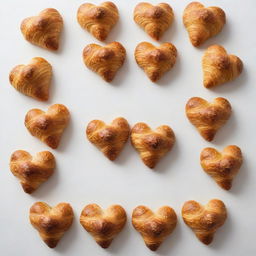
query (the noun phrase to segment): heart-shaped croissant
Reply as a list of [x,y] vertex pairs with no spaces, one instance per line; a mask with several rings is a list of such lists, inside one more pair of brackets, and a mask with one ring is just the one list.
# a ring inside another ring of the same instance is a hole
[[149,3],[144,2],[141,2],[135,7],[134,12],[134,20],[140,27],[144,29],[149,36],[158,41],[163,34],[171,25],[173,21],[174,17],[173,11],[171,7],[166,3],[160,3],[156,5],[155,6]]
[[201,98],[197,97],[193,97],[187,102],[186,107],[186,113],[187,117],[192,124],[196,127],[203,138],[208,141],[212,141],[214,137],[217,132],[227,121],[230,117],[232,110],[230,103],[224,98],[219,97],[214,99],[215,100],[211,103]]
[[132,223],[135,229],[140,233],[143,238],[146,245],[151,251],[156,251],[161,244],[166,238],[168,236],[172,233],[176,226],[177,222],[177,218],[176,214],[174,210],[168,206],[164,206],[158,209],[155,213],[151,211],[148,207],[144,206],[138,206],[133,210],[132,219]]
[[72,208],[68,203],[60,203],[54,207],[51,207],[47,204],[43,202],[35,202],[30,209],[30,216],[29,214],[30,221],[33,226],[39,233],[42,239],[48,246],[48,247],[52,248],[56,247],[59,241],[67,230],[69,229],[72,224],[74,215]]
[[13,87],[22,93],[38,100],[44,101],[48,100],[49,96],[49,88],[52,75],[52,68],[50,64],[44,59],[39,57],[34,57],[28,65],[19,65],[13,68],[9,76],[10,83],[14,86]]
[[95,44],[90,44],[85,47],[83,51],[83,59],[86,66],[93,71],[99,74],[105,81],[110,82],[113,80],[118,70],[120,69],[124,62],[126,55],[126,51],[125,49],[120,43],[116,42],[112,42],[112,43],[102,46]]
[[122,150],[129,137],[130,132],[130,128],[128,123],[126,119],[120,117],[113,120],[110,125],[105,124],[102,120],[94,120],[89,123],[86,130],[86,134],[89,141],[101,150],[106,157],[110,160],[115,160]]
[[177,52],[176,48],[173,44],[169,43],[164,43],[157,47],[156,47],[150,43],[146,42],[141,42],[143,43],[138,44],[136,48],[134,53],[137,64],[143,69],[152,82],[156,82],[159,78],[160,79],[163,74],[171,69],[174,65],[176,61],[177,56]]
[[96,204],[90,204],[85,207],[81,213],[80,220],[81,225],[83,226],[86,231],[90,233],[98,244],[103,248],[108,248],[112,242],[115,237],[119,234],[125,225],[127,217],[124,209],[119,205],[113,205],[104,210]]
[[61,16],[57,10],[52,8],[48,8],[40,12],[38,16],[35,16],[24,19],[21,24],[21,31],[25,39],[33,44],[49,50],[57,50],[59,47],[59,40],[61,31],[63,27],[63,20]]
[[107,37],[109,33],[114,26],[117,22],[119,18],[118,10],[115,4],[111,2],[104,2],[99,5],[99,6],[89,3],[82,4],[79,8],[77,14],[77,18],[78,22],[82,28],[86,29],[89,32],[96,38],[101,41],[104,41]]
[[24,191],[27,193],[31,193],[34,191],[53,174],[55,166],[55,159],[52,153],[45,151],[37,153],[33,158],[28,152],[21,150],[17,150],[11,155],[10,164],[10,169],[14,176],[15,176],[19,179]]
[[50,147],[54,149],[58,147],[62,135],[69,121],[70,117],[69,111],[64,105],[60,104],[55,104],[50,106],[46,112],[39,109],[33,109],[29,111],[26,115],[25,120],[25,125],[31,134],[31,135],[36,137],[45,143]]
[[205,148],[201,153],[200,157],[201,165],[205,172],[211,176],[215,180],[218,185],[224,189],[228,190],[232,187],[232,183],[233,179],[237,174],[242,164],[243,160],[242,153],[239,147],[233,145],[225,147],[222,153],[213,148]]
[[222,29],[226,22],[226,18],[225,13],[221,8],[217,7],[209,7],[207,8],[199,2],[191,2],[185,9],[183,15],[183,22],[188,32],[191,43],[196,47],[200,45],[210,38],[218,34]]
[[205,87],[209,88],[228,82],[233,80],[240,75],[243,69],[243,64],[240,58],[234,55],[228,55],[226,51],[222,46],[218,45],[212,45],[206,50],[203,56],[202,61],[203,74],[204,74],[203,82]]
[[175,137],[174,133],[170,127],[166,125],[159,126],[154,132],[147,124],[143,123],[138,123],[131,129],[131,142],[133,146],[139,153],[141,158],[145,165],[146,165],[150,168],[154,168],[159,161],[165,154],[171,150],[173,146],[175,141]]
[[197,237],[200,241],[207,245],[211,243],[214,237],[216,230],[223,225],[227,217],[227,213],[225,205],[222,201],[217,199],[212,199],[214,200],[210,200],[206,206],[204,206],[193,200],[185,202],[182,209],[182,216],[184,221],[193,231]]

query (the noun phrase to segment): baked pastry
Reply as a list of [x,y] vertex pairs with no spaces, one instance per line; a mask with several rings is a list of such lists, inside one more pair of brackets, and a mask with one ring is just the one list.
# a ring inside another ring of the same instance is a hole
[[159,40],[160,38],[164,33],[171,25],[173,23],[174,17],[173,11],[171,7],[166,3],[160,3],[156,5],[155,6],[149,3],[145,2],[138,3],[134,10],[134,20],[140,27],[144,29],[146,33],[154,39]]
[[155,251],[157,250],[159,246],[160,246],[167,236],[171,234],[175,228],[177,223],[177,218],[176,214],[174,210],[168,206],[164,206],[158,209],[155,213],[151,211],[148,207],[144,206],[138,206],[133,210],[132,219],[132,223],[134,227],[141,235],[146,245],[150,250]]
[[109,33],[119,19],[119,15],[118,10],[116,6],[113,2],[104,2],[97,6],[91,3],[86,3],[81,5],[78,10],[77,14],[77,18],[78,22],[82,28],[87,30],[89,32],[96,38],[101,41],[104,41],[107,37]]
[[207,245],[211,243],[214,237],[216,230],[223,225],[227,217],[227,213],[225,205],[222,201],[217,199],[212,199],[214,200],[210,200],[206,206],[204,206],[193,200],[185,202],[182,209],[182,216],[184,221],[193,231],[199,240],[203,243]]
[[29,214],[30,221],[33,226],[39,233],[42,239],[47,245],[48,247],[52,248],[56,247],[59,241],[67,230],[69,229],[72,224],[74,216],[72,207],[67,203],[60,203],[54,207],[52,207],[47,204],[43,202],[35,202],[30,209],[30,216]]
[[159,78],[160,79],[163,74],[171,69],[174,65],[176,61],[177,55],[177,50],[175,46],[173,44],[169,43],[164,43],[157,47],[156,47],[150,43],[146,42],[141,42],[143,43],[138,44],[136,48],[134,53],[137,64],[143,69],[152,82],[156,82]]
[[118,42],[113,42],[103,46],[102,46],[95,44],[90,44],[85,47],[83,51],[83,60],[86,66],[93,71],[99,74],[105,81],[110,82],[113,80],[118,70],[120,69],[124,62],[126,55],[126,51],[124,47]]
[[219,97],[214,99],[215,100],[211,103],[201,98],[197,97],[193,97],[187,102],[186,107],[186,113],[187,117],[191,123],[195,126],[203,138],[208,141],[213,141],[214,137],[217,132],[227,121],[230,117],[232,110],[230,103],[224,98]]
[[200,45],[210,38],[218,34],[222,29],[226,22],[226,18],[225,13],[221,8],[217,7],[209,7],[207,8],[202,4],[198,2],[191,2],[185,9],[183,15],[183,22],[188,32],[191,43],[196,47]]
[[47,8],[40,12],[38,16],[34,16],[24,19],[21,24],[21,31],[25,39],[31,43],[46,49],[51,50],[58,50],[59,46],[59,42],[60,36],[63,26],[63,21],[62,17],[59,12],[55,9],[51,8]]
[[13,87],[17,90],[26,95],[41,101],[47,101],[49,97],[49,91],[50,83],[52,75],[52,67],[45,59],[38,57],[34,57],[28,65],[18,65],[13,68],[9,75],[9,80]]
[[209,88],[228,82],[233,80],[240,75],[243,69],[243,64],[240,58],[234,55],[228,55],[226,51],[222,46],[218,45],[212,45],[206,50],[203,56],[202,61],[203,74],[204,74],[203,82],[205,87]]
[[90,204],[85,207],[81,213],[80,220],[81,225],[83,226],[86,231],[90,233],[98,244],[103,248],[108,248],[112,242],[115,237],[119,234],[125,225],[127,217],[124,209],[119,205],[113,205],[104,210],[96,204]]
[[237,174],[242,164],[243,160],[242,153],[239,147],[233,145],[225,147],[222,153],[213,148],[206,148],[201,152],[200,159],[201,165],[205,172],[211,176],[216,182],[219,186],[226,190],[228,190],[232,187],[232,183],[233,179]]
[[102,120],[94,120],[89,123],[86,129],[86,134],[89,141],[101,150],[104,155],[110,160],[114,161],[122,150],[129,137],[130,132],[130,128],[128,123],[126,119],[120,117],[115,119],[114,119],[110,125],[105,124]]
[[45,143],[50,147],[54,149],[58,147],[63,132],[69,122],[70,116],[68,109],[64,105],[60,104],[55,104],[50,106],[46,112],[39,109],[33,109],[29,111],[26,115],[25,120],[25,125],[31,134],[31,135],[36,137]]
[[131,142],[133,146],[139,153],[141,158],[145,165],[150,168],[154,168],[159,161],[165,154],[171,150],[173,146],[175,141],[175,137],[174,133],[170,127],[166,125],[159,126],[154,132],[147,124],[143,123],[138,123],[131,129]]
[[14,176],[15,176],[19,179],[21,184],[24,191],[25,192],[30,194],[34,191],[53,174],[55,166],[55,159],[52,153],[48,151],[39,152],[33,157],[28,152],[21,150],[17,150],[11,155],[10,164],[10,169]]

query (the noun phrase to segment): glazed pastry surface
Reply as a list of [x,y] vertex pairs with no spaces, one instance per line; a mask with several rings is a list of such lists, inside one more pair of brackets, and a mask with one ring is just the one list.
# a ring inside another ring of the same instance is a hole
[[72,208],[69,203],[60,203],[54,207],[52,207],[47,204],[43,202],[35,202],[30,209],[30,216],[29,214],[30,221],[34,228],[38,231],[41,238],[46,243],[48,247],[52,248],[56,247],[59,241],[67,230],[69,229],[72,224],[74,216]]
[[104,210],[96,204],[90,204],[85,207],[81,213],[80,220],[81,224],[87,232],[91,234],[97,243],[103,248],[108,248],[112,242],[115,237],[119,234],[125,225],[127,217],[124,208],[119,205],[113,205]]
[[200,159],[201,165],[205,172],[211,176],[216,182],[219,186],[228,191],[232,186],[232,182],[234,178],[237,174],[242,164],[243,160],[242,153],[240,148],[234,145],[231,145],[224,148],[223,152],[220,152],[213,148],[206,148],[201,152]]
[[193,97],[187,102],[186,107],[186,113],[187,117],[191,123],[195,126],[203,138],[208,141],[213,141],[214,137],[217,132],[227,121],[230,117],[232,110],[230,103],[224,98],[219,97],[214,99],[211,103],[201,98],[197,97]]
[[25,39],[31,43],[46,49],[56,51],[54,50],[58,50],[59,46],[60,35],[63,27],[63,21],[62,17],[59,12],[55,9],[51,8],[47,8],[42,11],[36,16],[34,16],[24,19],[21,24],[21,31]]
[[150,43],[146,42],[141,42],[143,43],[138,44],[136,48],[134,53],[137,64],[141,67],[153,83],[160,79],[163,74],[168,71],[175,65],[177,56],[177,50],[175,46],[173,44],[169,43],[164,43],[157,47],[156,47]]
[[185,202],[182,209],[182,216],[184,221],[193,231],[199,240],[203,243],[207,245],[211,243],[214,237],[215,232],[223,225],[227,217],[227,211],[225,205],[222,201],[217,199],[211,200],[204,206],[193,200]]
[[126,52],[125,48],[119,43],[117,42],[113,42],[103,46],[102,46],[95,44],[90,44],[85,47],[83,51],[83,60],[85,65],[91,70],[99,74],[105,81],[110,82],[113,80],[117,72],[122,66],[124,62],[126,56]]
[[212,45],[206,50],[203,56],[202,61],[203,75],[204,73],[203,83],[206,88],[210,88],[219,85],[233,80],[240,75],[243,69],[243,64],[240,58],[234,55],[229,55],[223,47],[219,45]]
[[208,39],[218,34],[222,29],[226,22],[226,17],[225,13],[221,8],[217,7],[204,7],[204,5],[198,2],[191,2],[185,9],[183,15],[183,21],[184,25],[188,32],[190,40],[193,46],[198,47]]
[[155,40],[159,40],[167,29],[170,27],[173,22],[174,18],[174,16],[172,8],[166,3],[160,3],[156,5],[155,6],[149,3],[145,2],[141,2],[135,7],[134,12],[134,20],[141,28],[145,30],[145,32]]
[[39,109],[32,109],[26,114],[25,121],[25,125],[28,130],[31,134],[31,135],[36,137],[53,149],[57,148],[60,142],[63,133],[65,129],[69,122],[70,114],[68,110],[64,105],[60,104],[55,104],[50,106],[46,112]]
[[114,119],[110,125],[106,124],[100,120],[94,120],[89,123],[86,130],[86,134],[89,141],[102,151],[103,154],[110,160],[115,160],[118,156],[122,150],[128,139],[130,134],[130,128],[128,123],[126,119],[120,117],[115,119]]
[[89,32],[96,38],[101,41],[104,41],[107,37],[109,33],[119,19],[119,15],[118,10],[116,6],[113,2],[104,2],[97,6],[91,3],[86,3],[81,5],[78,10],[77,14],[77,18],[78,22],[82,28],[86,29]]
[[11,155],[10,162],[10,169],[14,176],[15,176],[19,179],[23,189],[27,193],[31,193],[35,191],[43,182],[47,181],[54,171],[55,165],[55,159],[52,153],[48,151],[39,152],[34,156],[27,152],[23,150],[17,150]]
[[175,141],[175,137],[174,133],[170,127],[166,125],[159,126],[155,131],[150,128],[147,124],[143,123],[138,123],[131,129],[131,142],[133,146],[139,153],[141,158],[145,165],[150,168],[154,168],[159,161],[164,155],[171,150],[173,146]]
[[177,222],[177,218],[176,214],[174,210],[168,206],[164,206],[160,208],[155,212],[151,211],[148,207],[144,206],[138,206],[133,210],[132,219],[132,223],[134,227],[141,235],[147,247],[152,251],[156,251],[162,243],[166,238],[168,236],[172,233],[176,226]]
[[35,99],[43,101],[47,101],[49,97],[49,89],[52,76],[52,67],[45,59],[38,57],[34,57],[28,65],[18,65],[14,67],[11,71],[9,75],[9,80],[13,87],[20,92]]

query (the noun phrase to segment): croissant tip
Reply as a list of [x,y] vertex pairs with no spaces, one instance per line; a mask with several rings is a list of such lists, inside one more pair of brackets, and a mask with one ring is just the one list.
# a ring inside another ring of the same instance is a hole
[[23,189],[25,193],[30,194],[34,192],[35,190],[36,189],[32,187],[27,184],[21,183]]
[[222,181],[224,182],[220,182],[218,183],[220,187],[228,191],[229,190],[232,188],[232,181]]
[[58,240],[51,238],[47,238],[49,239],[45,239],[44,241],[49,248],[55,248],[57,245],[59,241],[60,240]]
[[104,241],[97,241],[98,245],[104,249],[108,248],[111,244],[112,242],[112,240],[108,240]]
[[151,251],[155,251],[159,248],[160,244],[146,244],[146,245]]

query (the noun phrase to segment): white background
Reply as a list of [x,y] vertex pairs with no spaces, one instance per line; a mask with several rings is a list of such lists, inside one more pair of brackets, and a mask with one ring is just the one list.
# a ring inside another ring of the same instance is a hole
[[[109,36],[107,42],[120,41],[127,50],[127,60],[111,84],[106,83],[97,75],[86,68],[82,61],[82,50],[89,43],[101,43],[79,26],[76,20],[77,8],[85,1],[79,0],[66,1],[60,0],[9,0],[1,2],[0,17],[1,32],[0,37],[0,104],[1,127],[0,138],[0,200],[1,204],[0,221],[0,254],[4,256],[53,255],[79,256],[86,255],[96,256],[114,255],[133,256],[155,255],[146,248],[141,237],[131,226],[131,213],[136,206],[143,204],[155,209],[163,205],[169,205],[174,208],[178,216],[178,225],[173,234],[166,239],[156,254],[185,256],[189,255],[254,256],[256,251],[255,236],[255,132],[256,128],[255,115],[255,97],[256,90],[255,67],[256,59],[255,14],[256,0],[230,0],[202,1],[203,4],[220,6],[226,12],[227,24],[219,35],[209,40],[201,48],[194,48],[190,43],[185,29],[182,23],[182,13],[189,0],[167,1],[173,8],[175,15],[174,24],[165,34],[160,42],[172,42],[178,49],[177,65],[156,84],[151,83],[145,74],[136,64],[133,53],[137,44],[143,41],[155,42],[133,22],[133,10],[138,1],[115,1],[120,13],[120,20]],[[69,108],[72,118],[57,150],[51,150],[57,159],[57,168],[55,174],[35,192],[31,195],[25,194],[18,181],[8,169],[10,154],[19,148],[34,153],[50,149],[29,134],[24,125],[25,113],[32,108],[40,108],[45,110],[53,103],[63,103]],[[128,143],[119,157],[115,162],[111,162],[85,139],[85,126],[93,119],[101,119],[108,122],[119,116],[125,117],[132,127],[137,122],[145,121],[153,128],[163,124],[171,125],[176,135],[177,141],[172,151],[162,160],[154,171],[144,166],[135,150]],[[109,249],[104,250],[97,245],[92,238],[79,224],[79,216],[82,208],[89,203],[97,203],[104,208],[112,204],[120,204],[127,210],[128,222],[124,229],[116,238]],[[62,202],[70,202],[75,212],[74,223],[55,249],[49,249],[41,240],[37,232],[29,223],[28,215],[30,206],[37,201],[44,201],[52,205]],[[219,96],[227,98],[233,106],[233,114],[229,121],[217,134],[215,140],[211,143],[206,142],[188,121],[184,112],[186,101],[194,95],[210,100]],[[228,210],[228,219],[222,228],[218,230],[212,245],[206,246],[199,242],[190,229],[183,223],[180,212],[184,202],[193,199],[205,204],[212,198],[218,198],[224,201]],[[49,102],[42,103],[25,96],[18,92],[9,84],[8,77],[10,70],[16,65],[29,62],[32,57],[41,56],[52,64],[54,73]],[[244,157],[244,163],[234,182],[232,190],[228,192],[223,190],[208,176],[202,171],[199,161],[200,152],[205,147],[211,146],[221,150],[229,144],[235,144],[241,147]],[[24,40],[19,28],[21,21],[26,17],[34,15],[47,7],[55,7],[64,18],[64,29],[61,39],[61,48],[56,54],[35,46]],[[244,70],[240,77],[234,81],[212,90],[205,89],[202,84],[201,58],[204,50],[209,46],[216,43],[223,45],[228,51],[240,57],[244,63]]]

